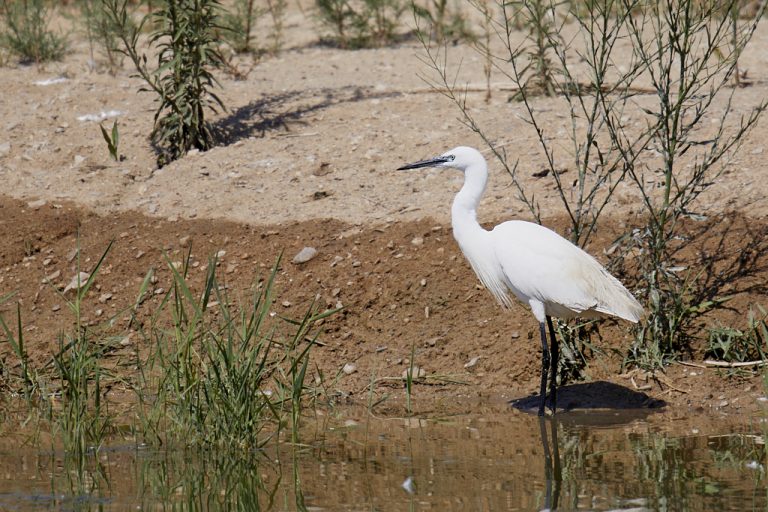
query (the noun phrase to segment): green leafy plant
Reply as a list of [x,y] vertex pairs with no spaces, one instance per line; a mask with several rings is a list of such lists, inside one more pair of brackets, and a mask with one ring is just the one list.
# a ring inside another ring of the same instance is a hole
[[746,328],[742,330],[726,326],[718,326],[710,328],[705,356],[722,361],[733,362],[768,361],[768,312],[759,305],[749,311]]
[[50,12],[47,0],[2,0],[2,14],[5,27],[2,33],[2,44],[20,58],[22,62],[42,62],[61,59],[65,54],[67,47],[66,38],[52,31],[48,28]]
[[138,26],[132,25],[127,9],[127,0],[103,0],[111,22],[118,28],[118,36],[122,43],[121,51],[125,53],[133,63],[138,75],[147,86],[146,90],[154,92],[158,102],[151,139],[158,152],[158,164],[162,166],[183,156],[191,149],[207,150],[215,145],[216,139],[210,124],[206,119],[206,112],[225,108],[221,100],[212,90],[218,83],[211,70],[224,64],[218,50],[217,36],[220,6],[218,0],[168,0],[151,15],[156,27],[151,34],[150,43],[157,49],[157,66],[150,69],[146,54],[140,53],[137,47],[142,27],[148,18],[144,18]]
[[[156,324],[145,334],[153,350],[149,357],[140,363],[141,382],[137,389],[143,412],[141,430],[147,438],[205,446],[213,445],[231,449],[258,448],[271,439],[277,431],[264,428],[270,425],[282,426],[286,410],[291,423],[293,439],[298,440],[298,428],[310,352],[319,333],[314,325],[336,311],[315,312],[312,306],[300,320],[271,318],[272,288],[279,261],[266,281],[255,289],[248,305],[233,311],[229,299],[215,277],[216,259],[211,259],[203,288],[196,296],[187,280],[189,256],[181,268],[169,263],[174,282],[162,304],[170,309],[172,323],[169,329]],[[289,332],[283,336],[279,334],[286,326]]]
[[119,155],[119,134],[117,121],[115,121],[110,133],[101,125],[99,125],[102,135],[107,145],[110,155],[115,161],[119,161],[123,159],[123,155]]

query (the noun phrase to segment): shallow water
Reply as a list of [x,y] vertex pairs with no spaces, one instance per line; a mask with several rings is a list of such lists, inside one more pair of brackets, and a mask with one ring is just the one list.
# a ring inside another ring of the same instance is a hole
[[684,418],[674,417],[669,413],[615,412],[570,413],[544,419],[501,406],[448,417],[412,418],[373,418],[361,409],[335,409],[305,420],[301,445],[284,444],[273,452],[229,455],[178,450],[156,451],[119,443],[102,450],[96,460],[75,461],[60,453],[19,447],[18,442],[0,443],[0,510],[95,510],[160,509],[203,510],[220,509],[265,510],[536,510],[548,508],[574,510],[767,510],[765,423],[758,419],[713,418],[705,415]]

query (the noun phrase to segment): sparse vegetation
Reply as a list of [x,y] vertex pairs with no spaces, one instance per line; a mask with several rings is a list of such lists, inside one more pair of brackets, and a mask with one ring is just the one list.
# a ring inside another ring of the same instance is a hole
[[342,48],[357,48],[383,46],[392,42],[400,23],[400,18],[406,10],[407,6],[403,0],[365,0],[358,2],[347,0],[315,0],[319,19],[323,26],[331,30],[333,41]]
[[37,63],[61,59],[64,55],[67,48],[66,38],[62,35],[49,28],[51,10],[48,0],[3,0],[1,7],[4,27],[0,39],[1,43],[6,47],[24,63]]

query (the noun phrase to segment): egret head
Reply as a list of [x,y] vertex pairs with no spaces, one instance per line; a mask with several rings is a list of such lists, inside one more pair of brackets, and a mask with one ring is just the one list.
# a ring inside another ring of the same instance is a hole
[[459,146],[436,157],[404,165],[398,168],[398,170],[404,170],[428,167],[448,167],[457,169],[464,171],[471,166],[484,164],[485,160],[480,152],[473,148],[463,146]]

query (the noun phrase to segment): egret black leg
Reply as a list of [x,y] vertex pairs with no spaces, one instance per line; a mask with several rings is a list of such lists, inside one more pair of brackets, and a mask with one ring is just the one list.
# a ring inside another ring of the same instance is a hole
[[546,318],[550,336],[551,358],[551,369],[550,392],[550,407],[553,413],[556,412],[557,384],[556,379],[557,378],[559,350],[557,338],[556,338],[552,320],[550,316],[547,316]]
[[543,417],[545,408],[546,396],[546,392],[547,376],[550,363],[550,354],[547,345],[545,324],[542,322],[540,325],[540,331],[542,346],[542,366],[541,377],[540,394],[541,400],[538,415]]

